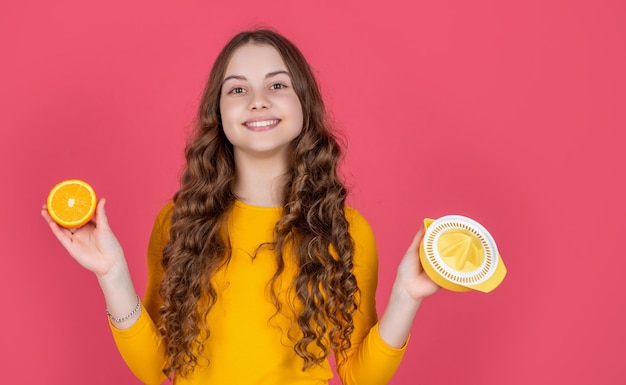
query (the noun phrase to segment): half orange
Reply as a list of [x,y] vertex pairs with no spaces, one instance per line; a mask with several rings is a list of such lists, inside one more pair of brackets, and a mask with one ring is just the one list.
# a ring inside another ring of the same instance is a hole
[[92,187],[87,183],[81,180],[65,180],[53,187],[49,194],[47,201],[47,209],[52,219],[60,225],[67,228],[77,228],[87,223],[94,215],[97,203],[96,195]]

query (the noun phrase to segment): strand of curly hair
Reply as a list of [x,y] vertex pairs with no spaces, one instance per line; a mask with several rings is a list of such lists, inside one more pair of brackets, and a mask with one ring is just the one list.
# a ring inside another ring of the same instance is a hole
[[[327,358],[331,350],[340,353],[339,360],[340,365],[346,360],[345,352],[350,346],[350,337],[353,330],[352,315],[357,308],[356,297],[358,289],[353,270],[352,260],[354,245],[348,231],[348,223],[344,214],[346,190],[334,171],[340,155],[339,148],[332,137],[324,136],[311,143],[301,140],[295,150],[291,182],[287,187],[289,193],[284,215],[276,226],[276,248],[278,268],[271,282],[272,293],[277,309],[281,308],[274,285],[284,269],[284,252],[288,243],[296,245],[292,250],[297,262],[298,272],[292,284],[295,300],[304,306],[295,319],[302,334],[301,339],[294,344],[295,351],[304,361],[303,369],[319,364]],[[322,353],[316,356],[307,348],[314,343]],[[298,307],[293,303],[292,309]]]

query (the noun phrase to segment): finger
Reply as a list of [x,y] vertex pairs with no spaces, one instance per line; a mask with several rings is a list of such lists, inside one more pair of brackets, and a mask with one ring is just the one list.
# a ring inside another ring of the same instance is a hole
[[105,198],[101,198],[97,205],[95,219],[96,227],[100,228],[101,229],[109,229],[108,219],[105,208],[106,200]]
[[408,251],[415,251],[417,250],[422,239],[424,235],[424,230],[422,225],[418,231],[408,249]]
[[52,232],[62,245],[69,251],[73,243],[72,239],[73,235],[72,230],[63,227],[59,225],[54,221],[50,221],[49,226]]
[[51,217],[48,212],[47,207],[48,206],[44,204],[42,207],[41,212],[42,217],[46,220],[47,223],[49,223],[52,221],[53,221]]

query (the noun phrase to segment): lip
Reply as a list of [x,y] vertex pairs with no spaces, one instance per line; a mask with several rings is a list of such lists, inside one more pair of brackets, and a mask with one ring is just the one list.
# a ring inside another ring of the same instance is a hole
[[242,123],[243,126],[249,130],[257,132],[270,130],[277,126],[281,121],[280,119],[273,117],[259,117],[257,118],[249,119]]

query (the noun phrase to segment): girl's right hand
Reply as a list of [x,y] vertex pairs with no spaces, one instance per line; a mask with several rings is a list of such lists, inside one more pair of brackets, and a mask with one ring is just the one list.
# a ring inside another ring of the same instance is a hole
[[126,264],[122,248],[109,226],[105,210],[105,199],[101,199],[98,203],[94,217],[91,221],[79,228],[73,229],[69,229],[60,226],[51,218],[44,203],[41,213],[56,237],[74,259],[82,266],[93,273],[100,279],[104,278],[108,275],[113,274],[119,268],[125,268]]

